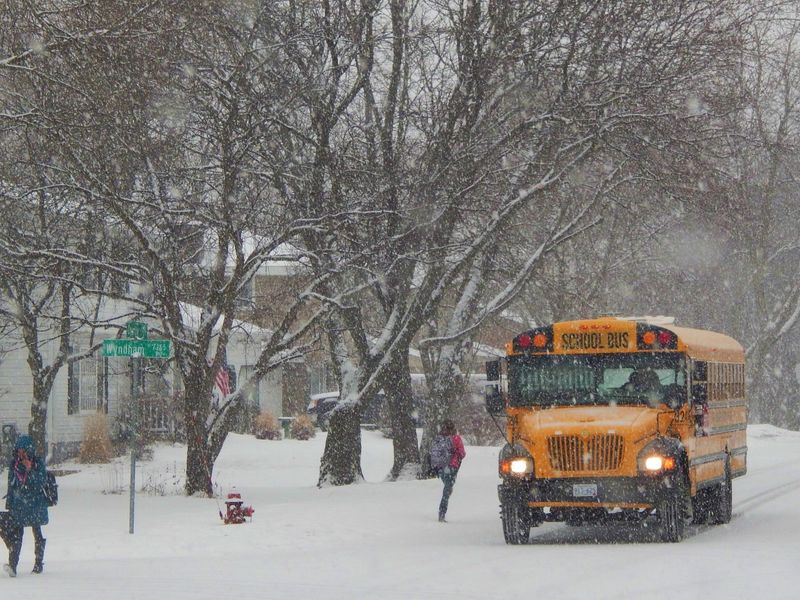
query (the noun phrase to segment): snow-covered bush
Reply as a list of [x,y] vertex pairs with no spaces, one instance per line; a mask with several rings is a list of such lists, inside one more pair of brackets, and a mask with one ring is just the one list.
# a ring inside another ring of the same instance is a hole
[[282,438],[280,425],[278,420],[271,412],[263,412],[255,417],[253,427],[255,437],[259,439],[279,440]]
[[315,436],[315,428],[311,419],[308,415],[303,414],[299,415],[292,421],[290,429],[292,438],[300,440],[307,440]]
[[102,414],[96,414],[88,417],[85,422],[84,427],[83,438],[80,449],[79,459],[81,463],[109,463],[113,455],[108,422],[106,415]]

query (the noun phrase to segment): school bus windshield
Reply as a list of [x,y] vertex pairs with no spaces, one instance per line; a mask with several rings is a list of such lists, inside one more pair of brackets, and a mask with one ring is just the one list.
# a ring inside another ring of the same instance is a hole
[[578,355],[531,355],[510,357],[508,362],[509,404],[514,407],[539,406],[610,405],[647,405],[655,407],[663,403],[675,408],[686,401],[686,388],[685,363],[682,353],[638,353]]

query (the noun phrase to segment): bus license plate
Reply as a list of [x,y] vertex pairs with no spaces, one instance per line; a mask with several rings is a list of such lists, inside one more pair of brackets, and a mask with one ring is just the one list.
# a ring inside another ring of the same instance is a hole
[[597,484],[573,484],[573,497],[597,497]]

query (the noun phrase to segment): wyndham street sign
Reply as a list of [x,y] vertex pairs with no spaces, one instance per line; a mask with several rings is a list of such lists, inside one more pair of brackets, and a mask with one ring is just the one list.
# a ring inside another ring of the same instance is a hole
[[129,339],[123,338],[121,339],[108,339],[103,341],[102,355],[106,357],[132,357],[169,359],[171,348],[170,340],[149,340]]

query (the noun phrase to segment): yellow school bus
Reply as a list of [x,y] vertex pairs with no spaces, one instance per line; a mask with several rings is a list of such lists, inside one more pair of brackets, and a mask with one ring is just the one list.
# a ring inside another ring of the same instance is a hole
[[505,414],[507,443],[501,450],[499,460],[501,520],[507,544],[527,544],[531,528],[545,521],[564,521],[572,526],[621,519],[656,523],[661,541],[678,543],[684,536],[686,522],[722,524],[731,520],[732,479],[746,474],[746,407],[743,346],[722,333],[674,326],[669,318],[601,318],[561,322],[519,333],[506,347],[506,359],[487,363],[487,408],[491,414]]

